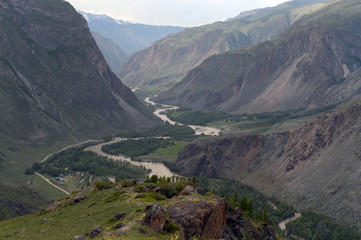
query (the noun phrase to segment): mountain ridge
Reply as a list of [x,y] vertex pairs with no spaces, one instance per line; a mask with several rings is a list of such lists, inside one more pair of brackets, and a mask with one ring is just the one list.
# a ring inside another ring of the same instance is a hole
[[[257,112],[282,111],[305,107],[312,108],[337,103],[336,101],[346,101],[359,94],[359,90],[350,86],[359,75],[351,74],[360,67],[359,34],[358,29],[354,28],[360,21],[357,12],[361,10],[359,4],[353,1],[336,2],[298,21],[276,39],[240,50],[210,57],[203,64],[189,72],[185,79],[167,92],[162,92],[156,101],[198,109],[237,112]],[[333,100],[324,93],[331,92],[344,92],[343,96],[337,95]],[[336,9],[342,9],[350,14],[344,15],[338,13]],[[347,86],[347,91],[342,90]]]
[[172,35],[164,39],[158,41],[148,48],[133,55],[122,67],[117,73],[120,78],[126,85],[153,89],[157,91],[161,91],[170,87],[184,78],[188,71],[198,66],[210,56],[242,48],[249,45],[265,41],[273,38],[286,29],[302,16],[311,12],[323,6],[322,4],[307,5],[303,7],[293,2],[288,2],[275,7],[262,10],[256,10],[257,14],[250,15],[244,18],[228,22],[218,22],[198,27],[186,29],[180,33]]

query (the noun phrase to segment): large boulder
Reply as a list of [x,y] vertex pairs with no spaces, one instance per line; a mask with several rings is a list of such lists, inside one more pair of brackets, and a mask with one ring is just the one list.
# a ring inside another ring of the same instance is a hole
[[167,221],[166,220],[166,212],[162,205],[158,203],[155,204],[148,207],[147,206],[147,210],[146,215],[142,222],[142,224],[146,225],[152,228],[156,231],[163,231]]
[[188,239],[195,236],[199,236],[203,239],[215,239],[220,238],[225,228],[227,217],[228,205],[225,201],[221,201],[215,204],[204,201],[192,202],[194,201],[181,201],[171,206],[167,209],[169,216],[176,224],[180,225],[184,229],[183,232],[185,238]]

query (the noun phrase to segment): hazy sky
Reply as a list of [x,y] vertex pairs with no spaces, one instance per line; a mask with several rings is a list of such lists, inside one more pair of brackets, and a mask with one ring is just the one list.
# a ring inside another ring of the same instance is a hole
[[68,0],[76,9],[92,13],[105,14],[117,19],[128,20],[141,23],[156,25],[196,26],[223,20],[234,17],[243,11],[265,7],[274,6],[286,0]]

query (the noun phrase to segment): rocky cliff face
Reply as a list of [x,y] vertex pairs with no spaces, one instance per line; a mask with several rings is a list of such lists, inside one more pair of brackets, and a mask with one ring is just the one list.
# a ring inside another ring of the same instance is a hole
[[[357,71],[361,65],[361,53],[359,49],[361,32],[355,26],[361,23],[360,13],[361,5],[356,1],[349,0],[335,3],[329,5],[318,12],[300,20],[278,38],[271,42],[266,42],[242,51],[228,53],[209,58],[201,65],[188,73],[187,77],[180,83],[159,97],[158,101],[166,102],[171,104],[190,107],[197,109],[206,109],[222,111],[247,112],[260,112],[286,110],[302,107],[314,107],[349,100],[360,92],[357,82]],[[345,11],[345,14],[339,14],[339,10]]]
[[[272,39],[295,22],[302,16],[316,10],[323,5],[317,4],[312,6],[310,2],[304,2],[300,3],[291,1],[273,8],[264,9],[245,14],[233,21],[219,22],[199,27],[187,29],[177,34],[172,35],[157,42],[148,48],[135,54],[124,65],[117,74],[126,85],[131,86],[139,86],[163,89],[168,88],[185,77],[188,71],[199,65],[210,56],[242,48],[248,45],[257,43]],[[311,2],[320,2],[316,0]]]
[[0,84],[0,134],[5,139],[10,139],[28,142],[41,144],[54,142],[65,136],[79,137],[100,134],[116,129],[153,126],[156,122],[155,118],[145,108],[130,90],[122,84],[116,76],[110,70],[91,35],[84,19],[65,1],[32,1],[2,0],[0,4],[0,45],[5,47],[0,48],[0,72],[2,80]]
[[360,229],[361,215],[358,193],[360,189],[359,167],[360,157],[359,145],[361,141],[361,104],[356,104],[342,111],[328,114],[297,128],[284,132],[279,132],[261,135],[238,135],[223,137],[216,139],[205,139],[196,141],[183,149],[176,163],[182,174],[191,176],[200,175],[222,178],[226,177],[236,179],[253,186],[266,193],[273,194],[287,202],[295,205],[302,209],[310,208],[316,211],[333,217],[345,223],[349,223]]

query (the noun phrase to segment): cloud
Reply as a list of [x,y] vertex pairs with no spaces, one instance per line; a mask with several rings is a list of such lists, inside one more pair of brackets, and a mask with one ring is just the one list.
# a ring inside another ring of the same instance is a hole
[[101,0],[67,0],[77,9],[88,12],[108,15],[118,19],[129,20],[148,24],[167,25],[196,26],[222,20],[233,17],[244,11],[263,7],[274,6],[286,0],[254,0],[250,1],[240,0]]

